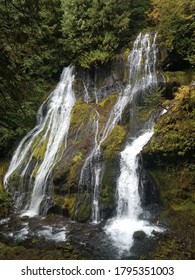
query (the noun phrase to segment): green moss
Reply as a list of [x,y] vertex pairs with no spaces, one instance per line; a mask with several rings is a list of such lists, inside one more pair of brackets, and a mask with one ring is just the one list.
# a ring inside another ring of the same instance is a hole
[[98,107],[100,107],[100,109],[104,108],[109,111],[110,111],[110,110],[116,102],[117,98],[117,93],[113,93],[112,95],[104,99],[99,104],[98,102]]
[[59,189],[58,188],[58,184],[60,183],[60,187],[63,191],[62,183],[66,189],[66,191],[71,192],[72,192],[71,188],[74,188],[76,185],[78,177],[78,172],[80,169],[83,163],[83,149],[82,149],[76,153],[78,147],[76,147],[71,154],[66,162],[62,165],[56,165],[56,167],[54,169],[53,177],[54,182],[57,181],[57,186],[55,186],[55,190]]
[[115,204],[115,191],[113,191],[113,187],[109,185],[104,185],[101,187],[100,194],[100,204],[104,206],[103,207],[113,208],[113,207]]
[[83,102],[81,97],[80,97],[76,103],[73,108],[71,117],[70,126],[73,130],[75,130],[79,128],[85,127],[86,129],[86,124],[87,124],[90,118],[92,108],[91,107],[89,104]]
[[84,155],[80,152],[78,152],[73,158],[73,162],[76,163],[77,163],[82,160],[83,156]]
[[108,136],[104,142],[103,143],[101,147],[107,159],[112,157],[121,150],[124,144],[126,133],[125,129],[121,126],[120,125],[116,125],[112,131]]
[[69,188],[75,185],[75,183],[77,179],[77,172],[80,167],[82,162],[81,162],[83,158],[83,154],[82,152],[78,152],[73,158],[71,165],[70,164],[68,179],[67,184]]
[[194,228],[195,224],[194,220],[195,212],[195,169],[192,163],[185,160],[185,162],[177,164],[178,163],[171,164],[167,163],[160,166],[155,163],[156,167],[151,169],[150,170],[150,174],[157,188],[162,208],[161,213],[159,217],[160,223],[164,223],[170,226],[171,230],[163,234],[153,247],[152,251],[149,255],[149,259],[194,259],[195,255],[195,243]]
[[71,195],[66,195],[64,198],[64,202],[62,206],[62,210],[64,207],[64,209],[68,209],[69,214],[70,218],[72,218],[73,219],[76,208],[76,206],[77,194],[69,194]]
[[181,71],[171,72],[168,71],[164,72],[164,75],[167,83],[171,83],[175,82],[181,85],[188,85],[192,82],[191,81],[195,80],[195,71]]
[[77,217],[78,221],[81,222],[85,222],[91,218],[91,211],[92,211],[90,203],[86,202],[82,203],[78,210]]
[[0,163],[0,185],[3,184],[3,180],[7,169],[9,164],[7,160],[1,160]]
[[73,194],[68,194],[64,196],[60,195],[54,195],[54,205],[57,205],[63,209],[61,210],[68,210],[69,216],[72,220],[74,217],[74,216],[76,208],[77,194],[75,193]]
[[0,184],[0,218],[4,218],[7,217],[13,204],[13,201],[9,193],[7,193],[4,189],[2,184]]
[[40,141],[41,143],[41,140],[47,129],[47,122],[44,128],[36,137],[31,147],[31,153],[33,153],[33,152],[36,148],[38,145]]
[[[194,209],[193,202],[194,204],[194,196],[195,192],[194,188],[195,176],[195,167],[191,163],[185,162],[178,165],[171,165],[166,163],[166,166],[161,166],[149,169],[149,173],[155,184],[157,188],[160,195],[160,200],[162,204],[166,207],[178,208],[183,208],[184,211],[191,206],[192,212]],[[155,163],[156,167],[159,165]]]
[[139,123],[143,123],[143,124],[147,121],[148,121],[151,115],[154,110],[150,108],[139,107],[137,113],[137,119]]
[[155,126],[154,130],[154,134],[149,144],[145,147],[145,151],[149,152],[153,152],[158,151],[165,155],[176,155],[181,157],[189,155],[194,153],[195,147],[195,121],[194,123],[195,115],[195,87],[181,87],[176,95],[174,101],[170,105],[168,112],[161,117],[158,122]]
[[11,175],[9,179],[9,184],[11,187],[10,191],[11,189],[11,191],[14,190],[22,191],[21,187],[22,188],[20,177],[19,172],[19,171],[17,168]]
[[118,92],[114,93],[103,100],[96,105],[96,108],[100,115],[99,118],[99,128],[100,136],[101,138],[102,129],[106,122],[109,114],[113,107],[116,102],[117,98],[117,93]]
[[34,157],[38,158],[42,161],[44,157],[46,149],[47,149],[47,146],[49,138],[48,137],[41,143],[40,143],[38,147],[36,146],[35,145],[35,150],[33,154]]
[[124,71],[123,81],[124,83],[128,82],[129,75],[128,70],[126,66],[128,58],[130,51],[130,49],[128,48],[126,49],[125,50],[123,54],[124,66],[125,64]]
[[35,178],[39,169],[40,165],[38,165],[34,168],[33,172],[32,177]]

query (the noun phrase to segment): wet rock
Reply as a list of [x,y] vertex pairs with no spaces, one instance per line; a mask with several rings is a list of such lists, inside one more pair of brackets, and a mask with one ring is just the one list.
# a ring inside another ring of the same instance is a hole
[[57,205],[54,205],[48,209],[47,214],[47,215],[51,214],[55,214],[60,215],[62,214],[62,208]]
[[154,230],[153,229],[152,234],[157,237],[158,237],[162,235],[162,233]]
[[114,81],[112,76],[107,77],[105,79],[105,83],[107,87],[112,87],[114,85]]
[[25,215],[26,216],[22,216],[21,219],[20,217],[21,221],[28,221],[29,220],[29,216]]
[[145,232],[140,230],[141,231],[138,231],[134,232],[133,237],[133,238],[141,241],[142,240],[146,237],[146,233]]

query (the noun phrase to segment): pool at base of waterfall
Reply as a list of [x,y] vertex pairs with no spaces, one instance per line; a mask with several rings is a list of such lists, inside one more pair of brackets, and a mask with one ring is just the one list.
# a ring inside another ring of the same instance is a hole
[[[115,220],[115,222],[107,227],[105,221],[96,225],[73,222],[60,216],[36,217],[32,218],[13,216],[8,219],[0,220],[0,246],[1,250],[0,255],[0,259],[92,259],[139,259],[140,256],[147,255],[148,251],[153,247],[156,237],[152,232],[162,232],[162,228],[159,226],[152,227],[147,225],[144,221],[138,221],[134,224],[129,221],[129,227],[127,225],[128,221],[124,219],[120,221]],[[141,229],[146,233],[144,239],[133,239],[133,233]],[[108,227],[110,231],[106,231]]]
[[[152,237],[153,233],[156,232],[163,232],[163,230],[161,227],[154,225],[151,224],[147,221],[135,219],[136,220],[129,220],[129,218],[123,216],[123,217],[115,219],[111,219],[107,224],[105,227],[105,231],[110,238],[113,242],[113,244],[118,250],[119,256],[123,256],[124,252],[128,252],[132,247],[135,241],[135,240],[144,241],[144,239],[148,237]],[[137,235],[135,234],[138,233]]]

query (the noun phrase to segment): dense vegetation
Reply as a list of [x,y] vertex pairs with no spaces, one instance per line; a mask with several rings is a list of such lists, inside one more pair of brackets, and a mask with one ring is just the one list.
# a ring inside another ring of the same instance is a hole
[[148,8],[149,4],[149,0],[139,1],[132,1],[122,0],[118,2],[114,0],[73,0],[75,1],[62,0],[63,19],[62,21],[63,41],[65,49],[71,54],[72,58],[76,60],[82,67],[88,67],[92,64],[99,62],[104,63],[112,57],[129,39],[133,33],[143,26],[146,19],[145,12]]
[[163,44],[167,47],[169,51],[178,54],[185,60],[189,62],[193,65],[195,64],[195,15],[194,11],[195,7],[194,1],[188,0],[152,0],[153,7],[152,11],[150,15],[154,24],[156,25],[162,37]]

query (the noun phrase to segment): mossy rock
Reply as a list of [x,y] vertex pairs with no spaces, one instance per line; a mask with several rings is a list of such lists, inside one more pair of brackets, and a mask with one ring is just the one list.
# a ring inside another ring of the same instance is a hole
[[10,192],[9,192],[5,190],[3,185],[3,181],[6,171],[8,167],[8,161],[6,160],[4,160],[0,162],[0,219],[2,218],[6,218],[9,214],[13,205],[13,200],[11,196]]
[[62,210],[62,213],[66,213],[66,215],[72,219],[74,218],[75,211],[76,209],[77,195],[76,193],[74,194],[68,194],[64,196],[60,195],[54,195],[54,205],[55,205],[59,206]]
[[119,152],[121,151],[124,145],[126,137],[126,133],[125,129],[121,126],[120,125],[116,125],[112,131],[108,136],[104,142],[103,142],[101,147],[103,152],[104,153],[106,158],[109,159],[113,157]]
[[15,191],[23,191],[22,188],[21,180],[20,179],[19,171],[17,168],[11,175],[9,178],[8,187],[9,190],[12,194]]
[[38,159],[40,159],[40,161],[43,161],[44,157],[46,151],[49,138],[48,137],[38,145],[38,142],[34,149],[33,156],[37,158]]
[[6,171],[8,167],[9,163],[7,160],[1,160],[0,163],[0,184],[4,185],[3,184],[3,181]]
[[105,168],[102,180],[102,184],[100,190],[100,195],[99,193],[100,199],[101,217],[106,218],[104,219],[110,218],[113,214],[115,210],[116,206],[116,189],[117,181],[120,171],[120,156],[116,156],[111,159],[112,160],[107,160],[105,166]]
[[192,71],[178,71],[172,72],[168,71],[164,72],[164,75],[167,83],[177,83],[179,85],[189,85],[194,79],[195,81],[195,71],[191,70]]
[[195,87],[189,87],[185,86],[180,88],[177,93],[174,100],[170,105],[169,110],[158,121],[154,128],[154,134],[149,144],[144,147],[144,151],[148,153],[151,152],[160,152],[163,156],[167,157],[172,156],[177,156],[182,158],[193,155],[195,150],[195,125],[194,121],[195,115]]
[[139,108],[137,114],[137,119],[138,123],[139,123],[143,124],[147,122],[151,116],[151,115],[154,110],[150,108],[142,107],[144,108]]
[[194,164],[186,159],[182,162],[177,161],[173,163],[163,162],[163,156],[162,158],[160,167],[156,162],[152,163],[156,166],[148,170],[148,171],[156,187],[158,194],[161,207],[161,212],[158,219],[162,225],[164,224],[169,226],[170,230],[162,235],[157,242],[149,256],[149,258],[156,259],[194,259],[195,255],[195,238],[193,229],[195,225],[194,219],[195,213],[195,204],[194,200],[195,190],[195,171]]
[[72,111],[70,124],[70,128],[71,128],[75,131],[79,128],[86,128],[86,125],[90,119],[91,115],[91,111],[92,109],[90,105],[82,101],[82,98],[79,98],[75,104]]
[[83,163],[83,153],[80,151],[76,152],[76,149],[71,156],[69,154],[69,160],[67,163],[66,161],[64,165],[61,164],[56,166],[54,170],[53,177],[54,188],[54,192],[59,193],[67,193],[74,192],[75,187],[77,191],[77,183],[82,165]]
[[77,218],[79,222],[84,222],[88,221],[91,217],[92,211],[91,204],[87,202],[83,202],[79,207],[77,214]]
[[6,218],[9,214],[11,210],[11,208],[13,205],[13,201],[10,194],[8,193],[4,190],[3,185],[0,184],[0,219],[2,218]]
[[[123,55],[124,65],[126,66],[127,62],[128,62],[128,58],[130,51],[130,50],[128,47],[126,50],[125,48]],[[129,76],[128,69],[126,68],[128,67],[124,67],[124,73],[123,82],[126,83],[128,82]]]
[[97,104],[97,105],[100,110],[102,109],[106,109],[104,110],[110,111],[116,102],[117,98],[117,93],[118,92],[114,93],[110,96],[104,99],[104,100]]
[[100,203],[101,207],[106,208],[110,208],[112,209],[115,205],[115,197],[116,199],[115,192],[115,188],[114,190],[113,186],[108,185],[104,185],[101,187],[100,194]]

